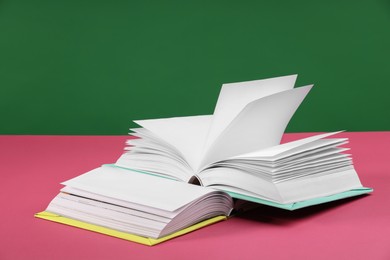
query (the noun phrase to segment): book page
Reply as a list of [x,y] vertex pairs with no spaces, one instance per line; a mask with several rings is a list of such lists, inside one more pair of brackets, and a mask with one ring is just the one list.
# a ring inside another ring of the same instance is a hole
[[248,104],[255,100],[280,92],[291,89],[293,89],[297,76],[298,75],[289,75],[291,76],[286,76],[266,79],[242,82],[223,84],[218,99],[214,112],[212,121],[205,145],[204,151],[207,151],[217,138]]
[[130,202],[154,208],[170,211],[176,210],[184,206],[202,196],[214,191],[214,190],[203,187],[152,176],[118,168],[103,166],[67,181],[61,184],[74,188],[112,198]]
[[329,171],[332,173],[321,175],[315,178],[300,178],[292,181],[288,181],[276,183],[276,187],[283,198],[283,203],[289,203],[311,199],[320,197],[327,196],[345,191],[362,187],[358,176],[356,172],[352,166]]
[[281,92],[256,100],[248,104],[236,117],[220,135],[206,153],[201,165],[206,168],[208,164],[241,154],[251,152],[279,144],[284,131],[289,121],[298,107],[311,89],[312,85],[307,86]]
[[120,167],[129,168],[133,170],[147,171],[156,174],[163,175],[167,177],[187,182],[190,180],[194,173],[193,169],[189,165],[178,150],[174,147],[160,138],[156,137],[152,132],[144,128],[137,129],[133,129],[134,133],[131,134],[140,138],[132,139],[126,141],[125,153],[116,161],[115,165]]
[[313,142],[342,132],[343,131],[340,131],[336,132],[320,134],[297,140],[274,146],[263,149],[260,149],[253,152],[248,153],[235,156],[231,159],[248,158],[262,158],[267,157],[269,158],[274,157],[292,150]]
[[148,130],[163,140],[176,148],[181,154],[191,167],[194,170],[199,164],[202,154],[203,145],[205,141],[212,118],[211,114],[210,115],[198,116],[180,117],[160,119],[140,120],[133,121]]

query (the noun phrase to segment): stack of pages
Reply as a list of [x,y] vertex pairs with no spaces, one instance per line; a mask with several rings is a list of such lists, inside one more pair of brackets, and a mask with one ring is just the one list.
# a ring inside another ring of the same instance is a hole
[[[42,216],[51,217],[61,220],[61,216],[69,217],[76,220],[81,220],[97,226],[108,227],[121,232],[151,238],[150,240],[144,239],[147,243],[157,242],[157,238],[165,237],[175,232],[216,216],[228,216],[233,208],[232,198],[228,194],[215,190],[186,184],[135,172],[107,166],[103,166],[63,183],[65,186],[49,205],[46,211],[57,214],[57,216],[51,214],[41,213]],[[215,220],[225,219],[220,217]],[[130,236],[131,239],[137,236]]]
[[353,166],[351,158],[344,145],[348,143],[347,138],[332,137],[340,132],[321,134],[280,145],[282,135],[290,119],[312,86],[294,88],[296,75],[262,80],[224,84],[213,115],[182,117],[134,121],[141,127],[132,129],[132,138],[127,141],[126,151],[115,164],[106,165],[63,183],[65,186],[44,212],[38,213],[38,217],[95,231],[150,245],[155,244],[226,218],[241,203],[234,204],[232,198],[245,200],[291,210],[371,192],[372,189],[363,187]]

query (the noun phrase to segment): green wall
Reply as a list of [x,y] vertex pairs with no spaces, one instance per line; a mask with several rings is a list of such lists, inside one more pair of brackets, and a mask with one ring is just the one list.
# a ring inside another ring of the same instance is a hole
[[15,0],[0,2],[0,134],[126,134],[134,119],[180,116],[212,113],[222,83],[258,79],[299,73],[298,85],[314,83],[315,87],[299,109],[288,127],[288,132],[346,130],[353,131],[390,130],[390,1],[236,1],[87,1],[79,0],[47,1]]

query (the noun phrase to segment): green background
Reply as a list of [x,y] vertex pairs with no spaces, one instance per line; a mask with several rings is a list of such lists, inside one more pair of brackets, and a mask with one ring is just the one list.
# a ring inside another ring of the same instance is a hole
[[134,119],[169,117],[212,113],[222,83],[251,80],[299,73],[297,85],[316,84],[295,115],[288,127],[288,132],[345,130],[352,131],[390,130],[390,1],[382,1],[217,1],[85,1],[81,0],[47,1],[0,1],[0,134],[126,134]]

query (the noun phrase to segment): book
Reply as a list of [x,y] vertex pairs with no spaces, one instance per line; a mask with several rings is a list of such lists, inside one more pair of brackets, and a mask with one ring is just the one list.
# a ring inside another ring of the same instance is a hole
[[141,243],[152,245],[181,234],[225,219],[229,216],[233,208],[233,201],[229,194],[209,188],[197,186],[127,170],[109,166],[103,166],[98,168],[63,183],[65,186],[61,191],[51,202],[45,212],[38,213],[38,217],[99,232],[103,231],[116,234],[121,234],[122,238]]
[[296,75],[236,83],[223,84],[213,115],[207,115],[141,120],[134,121],[141,127],[131,129],[132,138],[126,142],[125,153],[113,164],[107,164],[62,183],[65,186],[49,205],[46,211],[36,214],[37,217],[94,231],[149,245],[153,245],[213,223],[227,219],[234,212],[243,208],[246,201],[292,210],[371,192],[371,188],[363,187],[354,168],[351,156],[345,146],[348,142],[347,138],[333,137],[341,132],[325,133],[286,143],[280,144],[281,138],[289,121],[313,85],[294,88]]

